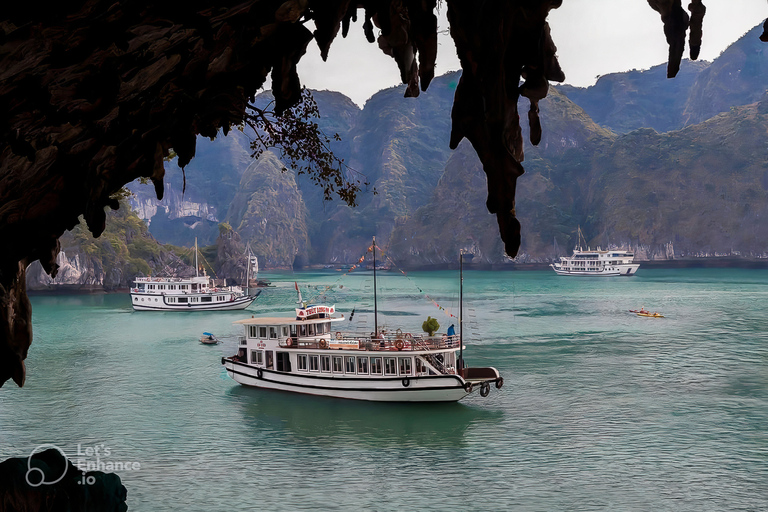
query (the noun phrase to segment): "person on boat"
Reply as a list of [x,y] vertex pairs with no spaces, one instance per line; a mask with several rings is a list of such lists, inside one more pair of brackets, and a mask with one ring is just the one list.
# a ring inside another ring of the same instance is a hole
[[644,306],[641,306],[641,309],[637,312],[640,313],[645,314],[649,314],[650,312],[644,309]]
[[451,324],[448,329],[447,332],[447,336],[452,337],[450,336],[455,336],[455,328],[454,324]]

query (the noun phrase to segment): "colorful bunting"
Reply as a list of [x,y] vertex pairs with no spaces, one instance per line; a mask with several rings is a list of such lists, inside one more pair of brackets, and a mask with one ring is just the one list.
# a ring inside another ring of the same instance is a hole
[[[406,272],[399,268],[391,258],[377,245],[376,246],[382,256],[406,278],[414,287],[437,307],[439,310],[444,312],[448,317],[457,319],[459,317],[449,312],[427,294],[408,276]],[[374,248],[373,243],[359,259],[356,264],[354,264],[344,273],[339,277],[333,285],[326,286],[321,293],[319,293],[312,298],[309,302],[313,302],[318,296],[323,294],[328,290],[333,288],[345,276],[361,266],[365,259],[365,255],[373,251]],[[338,288],[344,288],[341,284]]]

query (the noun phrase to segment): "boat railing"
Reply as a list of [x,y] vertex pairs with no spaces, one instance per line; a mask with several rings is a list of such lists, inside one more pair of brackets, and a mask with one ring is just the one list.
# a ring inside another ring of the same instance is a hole
[[344,350],[391,351],[428,351],[457,348],[460,342],[459,336],[455,335],[450,336],[446,335],[428,336],[401,334],[392,334],[384,333],[377,336],[373,334],[365,336],[337,332],[307,337],[291,337],[278,339],[278,345],[282,348],[288,348]]

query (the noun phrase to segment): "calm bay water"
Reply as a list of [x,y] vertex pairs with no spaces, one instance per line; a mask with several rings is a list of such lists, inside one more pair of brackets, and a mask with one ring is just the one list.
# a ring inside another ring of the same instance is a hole
[[[235,353],[237,328],[230,323],[247,315],[273,315],[294,307],[296,279],[305,298],[337,304],[337,311],[373,327],[370,274],[310,273],[263,275],[275,282],[246,312],[184,313],[133,312],[127,295],[33,297],[34,339],[27,362],[27,385],[21,390],[8,382],[0,391],[0,458],[25,457],[40,444],[53,443],[74,459],[85,447],[104,446],[111,452],[102,461],[139,463],[138,470],[117,471],[128,490],[129,510],[268,510],[538,510],[668,510],[683,511],[768,510],[768,271],[727,269],[641,270],[634,278],[560,278],[549,272],[465,272],[465,357],[471,365],[498,367],[506,384],[483,399],[477,393],[457,404],[431,405],[379,404],[310,397],[242,388],[227,377],[219,357]],[[455,272],[379,273],[380,322],[417,333],[427,314],[437,318],[443,332],[458,314],[458,280]],[[227,337],[223,345],[205,346],[196,341],[204,330]],[[627,312],[641,306],[666,314],[665,319],[641,318]]]

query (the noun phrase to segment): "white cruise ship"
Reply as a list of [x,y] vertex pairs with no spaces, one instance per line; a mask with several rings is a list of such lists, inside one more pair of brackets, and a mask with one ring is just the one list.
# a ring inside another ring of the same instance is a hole
[[[580,244],[570,257],[561,257],[559,261],[550,265],[558,275],[579,276],[633,276],[641,265],[634,263],[634,252],[626,250],[592,250],[588,248],[584,250]],[[579,228],[579,242],[583,241],[583,236]]]
[[[370,335],[342,332],[332,325],[345,319],[335,316],[335,306],[304,304],[297,284],[300,308],[283,317],[248,318],[236,322],[244,327],[245,333],[239,340],[237,354],[220,359],[229,376],[241,385],[312,395],[370,401],[410,402],[451,402],[460,400],[477,390],[482,397],[488,396],[492,385],[499,390],[503,385],[503,379],[495,367],[468,367],[464,362],[461,313],[459,317],[459,335],[455,333],[452,325],[445,334],[415,335],[398,329],[392,333],[378,329],[375,273],[374,269],[374,328]],[[375,238],[371,248],[375,268]]]
[[[198,270],[198,256],[197,239],[195,239],[195,260],[196,276],[187,278],[163,277],[136,277],[130,291],[132,306],[135,311],[204,311],[227,310],[241,310],[246,308],[256,299],[260,291],[254,295],[245,292],[238,286],[227,286],[217,287],[205,272],[200,276]],[[253,261],[249,253],[249,268]],[[250,282],[250,276],[246,274],[246,283]]]

